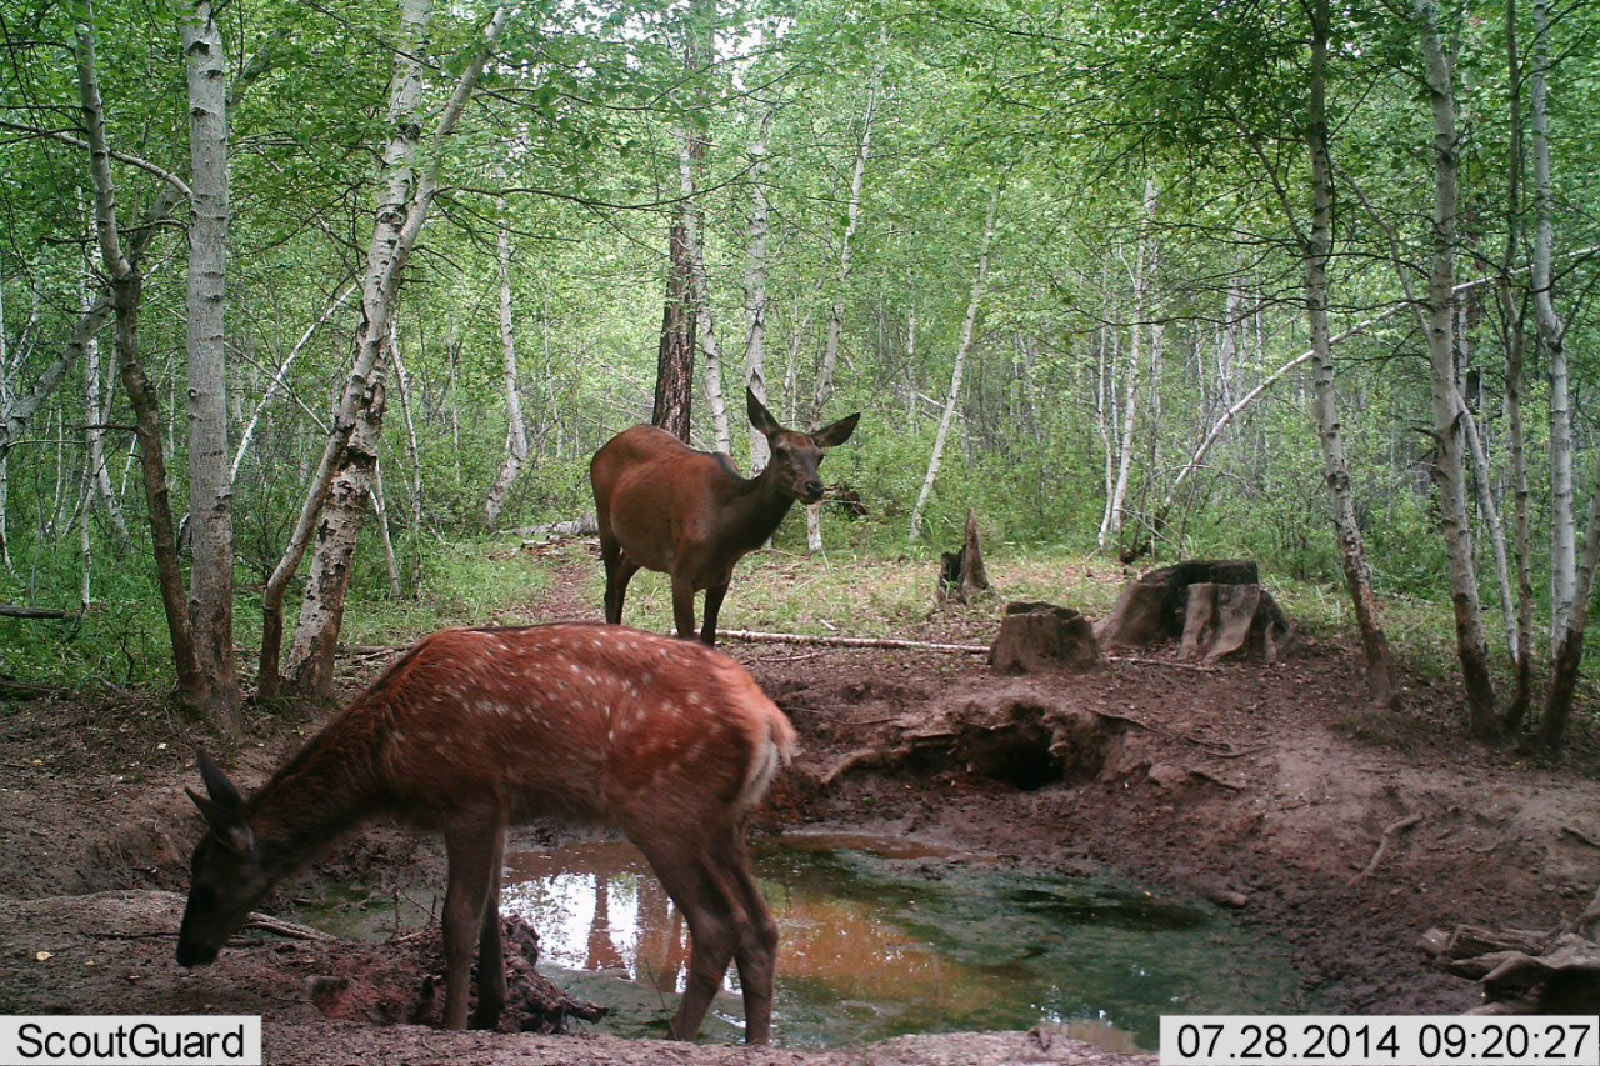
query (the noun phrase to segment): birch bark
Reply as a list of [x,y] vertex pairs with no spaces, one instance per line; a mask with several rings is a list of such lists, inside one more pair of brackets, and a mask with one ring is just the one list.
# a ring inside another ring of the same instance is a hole
[[[410,577],[413,596],[420,596],[422,587],[422,558],[420,541],[423,523],[424,483],[419,441],[413,414],[411,379],[400,350],[398,322],[391,315],[387,351],[394,368],[406,433],[407,451],[411,473],[411,539]],[[398,575],[395,580],[396,596],[400,596]],[[375,464],[374,475],[381,478],[381,472]],[[383,498],[381,483],[378,487],[378,498]],[[387,516],[386,504],[382,511]],[[389,534],[385,526],[385,538]]]
[[[836,389],[835,377],[845,308],[845,290],[851,269],[854,238],[859,225],[865,169],[869,158],[873,125],[887,60],[887,33],[880,38],[881,56],[871,75],[853,170],[847,210],[847,226],[842,238],[828,331],[809,428],[813,432],[821,427],[824,408]],[[806,506],[808,551],[822,551],[821,503]]]
[[[769,109],[763,116],[756,138],[749,147],[752,205],[744,280],[746,318],[745,373],[747,386],[764,406],[767,402],[765,344],[767,311],[768,241],[770,210],[765,185],[768,170],[767,143],[775,113]],[[750,476],[754,477],[766,466],[770,456],[769,446],[764,433],[755,427],[749,426]]]
[[1521,92],[1522,66],[1519,51],[1517,6],[1515,0],[1508,0],[1505,17],[1508,81],[1510,85],[1506,217],[1506,244],[1497,289],[1503,326],[1502,345],[1505,355],[1505,397],[1513,506],[1513,534],[1517,591],[1516,639],[1513,645],[1515,672],[1514,694],[1504,716],[1505,731],[1513,735],[1520,731],[1532,701],[1532,675],[1534,615],[1532,577],[1530,495],[1523,402],[1526,344],[1525,313],[1521,302],[1513,297],[1511,275],[1522,239],[1522,178],[1524,141]]
[[1560,642],[1576,604],[1576,530],[1574,518],[1573,447],[1569,360],[1564,345],[1566,331],[1552,297],[1552,261],[1554,236],[1548,93],[1550,0],[1533,0],[1534,43],[1530,76],[1533,164],[1535,187],[1535,224],[1532,278],[1536,326],[1547,356],[1550,389],[1551,543],[1552,642]]
[[[125,544],[129,538],[129,529],[112,486],[104,446],[104,438],[101,381],[101,369],[98,339],[92,335],[85,342],[82,349],[84,367],[85,409],[88,426],[84,432],[89,451],[92,485],[120,538]],[[88,315],[93,306],[85,283],[82,293],[81,314]]]
[[1144,206],[1143,233],[1133,274],[1135,297],[1135,314],[1130,336],[1129,359],[1124,379],[1121,406],[1122,426],[1118,447],[1116,476],[1107,510],[1099,534],[1099,546],[1102,551],[1109,550],[1112,540],[1120,534],[1125,524],[1127,491],[1130,480],[1133,454],[1133,437],[1139,409],[1138,398],[1142,367],[1141,337],[1149,301],[1150,278],[1147,268],[1154,242],[1153,223],[1160,198],[1153,180],[1147,182]]
[[955,358],[949,390],[924,481],[910,517],[909,538],[914,541],[920,537],[923,516],[940,468],[944,448],[956,406],[959,402],[964,368],[971,349],[987,271],[999,194],[998,186],[991,194],[986,212],[980,244],[978,264]]
[[724,395],[722,375],[723,356],[714,325],[704,245],[704,213],[698,203],[698,170],[704,151],[704,140],[690,127],[685,127],[680,150],[680,188],[688,209],[685,214],[685,240],[690,269],[690,297],[699,340],[704,358],[703,366],[707,399],[710,406],[717,451],[731,455],[731,429]]
[[1438,13],[1433,0],[1415,0],[1433,122],[1434,191],[1426,304],[1427,338],[1439,476],[1438,485],[1441,522],[1449,564],[1452,607],[1469,715],[1469,729],[1475,736],[1493,737],[1498,730],[1472,547],[1463,456],[1462,407],[1456,385],[1453,306],[1452,301],[1458,184],[1458,141],[1450,59],[1445,52],[1438,25]]
[[459,79],[434,128],[427,167],[415,168],[422,132],[423,57],[432,9],[431,0],[404,0],[401,45],[395,52],[389,115],[390,136],[384,151],[376,215],[362,286],[362,316],[357,332],[357,355],[343,390],[330,433],[289,543],[263,593],[263,630],[260,681],[262,698],[275,698],[283,688],[279,672],[283,622],[282,600],[315,531],[318,542],[290,658],[295,692],[305,695],[331,696],[332,657],[342,616],[350,562],[363,511],[347,499],[319,527],[318,520],[338,478],[345,497],[355,490],[362,499],[373,453],[355,431],[371,420],[374,405],[381,422],[382,389],[380,359],[395,298],[410,254],[427,218],[438,187],[443,142],[451,135],[506,22],[509,10],[504,4],[495,10],[480,46]]
[[1338,405],[1329,316],[1328,262],[1333,247],[1333,178],[1326,107],[1327,65],[1331,17],[1329,0],[1314,0],[1312,12],[1312,44],[1309,91],[1308,140],[1313,200],[1311,227],[1304,246],[1305,294],[1312,349],[1315,353],[1314,404],[1323,459],[1325,487],[1328,491],[1342,567],[1361,638],[1367,668],[1368,696],[1375,705],[1394,706],[1399,694],[1394,675],[1394,666],[1376,597],[1373,590],[1360,526],[1356,515]]
[[486,521],[492,526],[498,520],[507,498],[528,457],[529,446],[521,399],[511,291],[511,256],[509,232],[504,222],[504,206],[502,202],[502,221],[497,242],[499,269],[499,318],[508,427],[507,454],[485,504]]
[[212,686],[212,714],[227,733],[237,731],[241,701],[233,643],[233,533],[227,433],[227,367],[225,331],[227,236],[230,215],[227,147],[226,62],[221,35],[208,0],[196,0],[183,18],[181,34],[186,61],[190,123],[191,209],[187,302],[188,456],[191,551],[189,603],[198,665]]

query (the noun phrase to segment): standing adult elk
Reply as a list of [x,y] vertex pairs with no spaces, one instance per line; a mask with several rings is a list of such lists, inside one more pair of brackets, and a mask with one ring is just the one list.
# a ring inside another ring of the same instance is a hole
[[740,666],[719,653],[660,635],[595,625],[555,625],[512,629],[447,629],[422,640],[311,740],[247,801],[203,751],[198,762],[208,795],[188,792],[209,825],[192,858],[190,893],[178,940],[177,961],[185,967],[208,963],[275,883],[307,862],[326,841],[376,815],[443,831],[449,867],[442,921],[447,970],[444,1024],[465,1028],[474,938],[479,946],[479,995],[473,1025],[493,1028],[507,1000],[498,901],[505,828],[545,814],[617,826],[642,851],[687,922],[692,940],[688,983],[670,1027],[674,1038],[693,1038],[732,958],[739,968],[749,1043],[765,1043],[770,1031],[777,929],[752,875],[744,839],[744,821],[795,748],[794,728]]
[[699,639],[714,645],[717,619],[736,562],[745,554],[767,542],[796,500],[809,504],[821,501],[824,491],[817,468],[826,450],[848,441],[859,421],[859,411],[810,434],[782,428],[748,388],[747,409],[750,424],[766,436],[772,454],[768,465],[754,478],[742,478],[727,455],[693,450],[667,431],[642,424],[623,431],[601,447],[590,464],[606,583],[604,609],[607,623],[620,625],[627,584],[641,567],[670,574],[676,634],[688,640],[695,635],[694,594],[705,590],[705,612]]

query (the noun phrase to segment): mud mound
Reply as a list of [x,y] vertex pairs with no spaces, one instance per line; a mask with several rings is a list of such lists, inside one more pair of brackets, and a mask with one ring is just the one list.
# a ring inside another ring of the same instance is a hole
[[[444,995],[444,954],[440,926],[433,924],[377,946],[340,943],[325,945],[326,971],[306,978],[305,985],[310,1000],[328,1019],[385,1025],[400,1024],[441,1025]],[[506,917],[501,922],[505,953],[508,1001],[497,1028],[502,1032],[559,1033],[570,1016],[594,1022],[606,1013],[605,1007],[569,996],[536,970],[538,934],[519,917]],[[476,968],[472,1004],[476,1004]]]

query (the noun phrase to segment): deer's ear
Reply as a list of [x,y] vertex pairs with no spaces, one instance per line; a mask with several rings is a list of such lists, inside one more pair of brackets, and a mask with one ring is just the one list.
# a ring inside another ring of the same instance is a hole
[[247,854],[254,850],[253,832],[240,811],[217,802],[190,789],[186,789],[186,793],[204,817],[213,836],[225,847],[238,854]]
[[812,435],[812,439],[819,448],[828,449],[845,443],[852,436],[860,417],[860,412],[856,412],[821,429]]
[[196,756],[199,769],[210,799],[222,807],[238,811],[243,808],[244,802],[239,792],[219,766],[213,762],[204,750],[197,747]]
[[776,421],[751,389],[747,386],[746,394],[747,406],[747,414],[751,425],[759,431],[768,436],[781,432],[782,427]]

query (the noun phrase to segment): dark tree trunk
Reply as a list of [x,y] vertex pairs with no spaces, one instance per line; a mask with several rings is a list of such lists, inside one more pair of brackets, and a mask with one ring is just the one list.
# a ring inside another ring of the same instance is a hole
[[992,590],[983,561],[975,512],[969,508],[962,548],[957,552],[941,553],[940,596],[955,598],[964,603],[971,602],[981,593]]
[[138,330],[143,278],[136,270],[112,280],[116,327],[116,347],[120,376],[136,418],[136,431],[158,583],[171,639],[178,689],[185,709],[197,719],[206,715],[211,697],[209,682],[198,666],[172,512],[163,448],[162,422],[159,402],[151,389],[140,356]]
[[689,252],[684,206],[680,205],[675,212],[669,243],[670,264],[659,349],[655,397],[651,423],[668,431],[687,443],[690,439],[692,387],[695,352],[695,318],[691,303],[692,260]]

